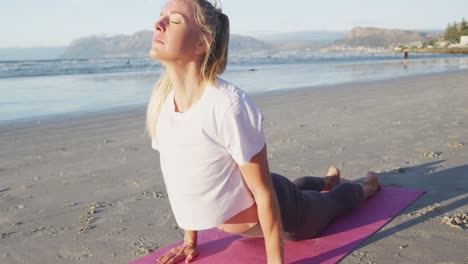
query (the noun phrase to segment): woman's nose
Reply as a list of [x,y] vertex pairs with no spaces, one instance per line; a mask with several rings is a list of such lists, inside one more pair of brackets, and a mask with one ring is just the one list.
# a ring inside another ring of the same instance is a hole
[[160,19],[159,20],[155,22],[154,27],[155,30],[158,31],[164,31],[165,27],[164,26],[163,20],[162,18]]

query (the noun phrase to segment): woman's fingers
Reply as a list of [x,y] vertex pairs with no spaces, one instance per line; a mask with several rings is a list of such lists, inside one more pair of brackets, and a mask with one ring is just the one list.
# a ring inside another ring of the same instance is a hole
[[173,249],[164,255],[158,258],[157,261],[158,264],[172,264],[176,263],[181,260],[185,257],[183,251],[178,248],[173,248]]
[[185,259],[185,263],[189,263],[193,260],[194,256],[192,254],[193,250]]
[[171,258],[172,254],[173,253],[169,252],[165,254],[159,258],[158,257],[157,263],[160,264],[168,264],[169,258]]
[[185,263],[189,263],[193,261],[194,258],[198,256],[198,253],[196,248],[187,248],[183,246],[178,246],[180,247],[173,248],[168,252],[162,256],[158,257],[156,263],[161,264],[174,264],[185,258]]
[[173,264],[177,262],[178,261],[177,259],[177,255],[174,254],[170,254],[169,256],[168,254],[161,264]]
[[197,258],[198,252],[195,250],[193,248],[187,256],[185,260],[185,263],[189,263],[192,262],[192,261],[196,256]]

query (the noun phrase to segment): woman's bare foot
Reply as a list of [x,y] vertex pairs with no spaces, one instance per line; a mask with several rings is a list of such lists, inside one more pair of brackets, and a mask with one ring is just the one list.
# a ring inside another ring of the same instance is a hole
[[363,189],[365,199],[367,199],[372,196],[380,189],[381,185],[377,174],[373,172],[368,172],[365,177],[365,181],[361,185]]
[[324,177],[325,185],[324,190],[330,190],[334,187],[340,183],[340,173],[339,169],[333,166],[329,166],[331,167],[328,170],[327,175],[328,176]]

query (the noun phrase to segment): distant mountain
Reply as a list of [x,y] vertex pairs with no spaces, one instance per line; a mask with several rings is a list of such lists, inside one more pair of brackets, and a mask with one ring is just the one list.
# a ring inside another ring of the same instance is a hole
[[350,33],[342,40],[336,42],[335,44],[340,45],[347,47],[359,47],[380,48],[378,47],[386,48],[400,44],[407,44],[417,42],[423,42],[428,41],[434,38],[434,33],[411,31],[395,29],[386,29],[366,27],[357,27],[352,29]]
[[346,32],[332,31],[299,31],[295,32],[274,32],[258,33],[254,34],[254,37],[271,45],[270,56],[281,56],[285,57],[290,56],[298,56],[298,57],[311,55],[318,52],[319,50],[327,47],[346,36]]
[[[229,50],[230,59],[239,60],[270,57],[279,58],[289,58],[293,57],[302,58],[314,56],[319,52],[354,52],[353,49],[361,49],[365,46],[364,52],[373,52],[377,49],[383,52],[388,52],[392,46],[428,41],[437,37],[432,33],[392,29],[387,29],[358,27],[353,29],[347,35],[343,32],[327,32],[311,31],[280,33],[269,33],[259,34],[255,37],[235,34],[231,35]],[[148,57],[148,52],[151,46],[153,31],[143,30],[130,35],[100,36],[92,36],[74,40],[63,53],[62,58],[117,58]]]
[[97,58],[120,57],[140,57],[147,56],[150,46],[151,48],[152,31],[144,30],[135,33],[131,35],[121,35],[109,36],[99,35],[80,38],[75,40],[70,44],[62,55],[62,58]]
[[[148,52],[151,47],[151,42],[153,34],[153,31],[143,30],[130,35],[102,36],[92,36],[74,40],[65,51],[62,56],[62,58],[83,58],[136,57],[144,57],[148,56]],[[231,35],[229,48],[231,53],[246,52],[257,52],[267,50],[272,47],[268,44],[249,36],[237,35]]]
[[244,51],[262,51],[271,49],[271,45],[267,43],[250,36],[232,34],[230,37],[229,48],[230,51],[234,53]]

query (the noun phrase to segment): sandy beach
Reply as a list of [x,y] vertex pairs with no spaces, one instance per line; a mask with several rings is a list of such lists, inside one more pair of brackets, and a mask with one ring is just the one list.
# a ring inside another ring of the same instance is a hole
[[[306,175],[324,175],[330,165],[339,166],[344,178],[358,180],[369,170],[379,171],[383,185],[426,190],[426,194],[342,260],[342,263],[468,263],[466,223],[448,225],[446,216],[468,213],[468,71],[457,72],[410,77],[402,79],[348,84],[274,92],[253,97],[265,117],[264,123],[271,171],[282,174],[291,179]],[[0,125],[0,263],[125,263],[181,239],[183,234],[176,224],[167,198],[159,164],[159,154],[151,148],[150,141],[144,134],[144,108],[128,110]]]

